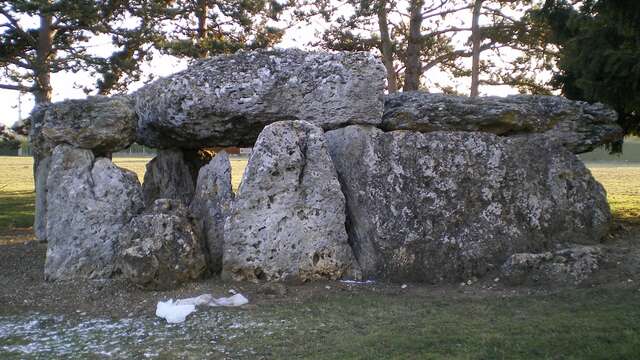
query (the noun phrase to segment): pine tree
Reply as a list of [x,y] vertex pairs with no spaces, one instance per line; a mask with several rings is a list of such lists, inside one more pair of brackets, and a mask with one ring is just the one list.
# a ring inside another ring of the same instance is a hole
[[[146,46],[157,33],[154,29],[159,14],[166,4],[164,0],[139,0],[129,1],[107,0],[9,0],[0,0],[0,80],[0,88],[34,94],[36,103],[46,103],[51,101],[52,90],[51,83],[51,73],[89,71],[96,75],[96,87],[99,93],[106,94],[113,90],[123,90],[126,86],[126,82],[137,79],[140,75],[141,60],[150,56],[150,48]],[[90,37],[99,35],[109,35],[116,50],[109,56],[103,57],[93,55],[88,49]],[[125,21],[137,25],[129,27],[120,26]]]
[[252,49],[270,47],[279,41],[284,33],[284,29],[276,26],[280,16],[289,4],[277,1],[253,0],[177,0],[166,12],[168,17],[172,20],[165,29],[166,38],[160,40],[157,45],[162,51],[175,56],[190,58],[201,58],[217,54],[232,53],[240,49]]
[[584,1],[579,9],[565,0],[548,0],[543,8],[536,13],[539,18],[544,19],[552,34],[550,38],[559,49],[558,71],[555,76],[555,80],[561,87],[564,95],[572,99],[606,103],[618,111],[620,123],[628,134],[640,134],[640,26],[640,2],[633,0],[616,0]]

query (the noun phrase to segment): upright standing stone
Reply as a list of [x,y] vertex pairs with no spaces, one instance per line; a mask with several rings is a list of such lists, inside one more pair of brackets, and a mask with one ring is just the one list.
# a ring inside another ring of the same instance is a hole
[[157,156],[146,165],[146,170],[143,183],[143,190],[145,205],[149,208],[155,200],[162,198],[179,200],[184,204],[188,204],[191,200],[193,196],[195,186],[193,173],[181,150],[173,149],[168,150],[159,150]]
[[295,280],[338,279],[346,276],[359,277],[360,271],[349,244],[345,228],[345,204],[335,170],[328,153],[326,143],[322,129],[305,121],[285,121],[267,126],[260,135],[249,160],[241,185],[225,228],[223,276],[239,280]]
[[133,93],[139,118],[138,131],[138,142],[153,147],[199,148],[217,146],[252,146],[261,130],[268,124],[283,120],[306,120],[326,130],[350,124],[380,124],[382,114],[385,71],[381,61],[369,53],[315,53],[288,49],[252,51],[214,57],[197,62],[186,70],[158,80]]
[[115,258],[118,251],[118,236],[122,228],[141,210],[143,205],[140,185],[135,173],[117,167],[109,159],[101,158],[95,159],[91,151],[72,148],[67,145],[59,145],[54,149],[47,181],[47,232],[48,246],[45,267],[45,278],[49,280],[80,278],[105,278],[111,276],[114,270]]
[[51,157],[47,157],[39,161],[38,165],[35,170],[35,185],[36,197],[35,206],[34,223],[33,227],[36,238],[41,242],[45,242],[47,238],[46,231],[47,216],[46,213],[47,179],[51,161]]
[[579,159],[556,142],[541,135],[502,137],[487,133],[461,132],[442,132],[420,133],[408,131],[383,132],[371,127],[351,126],[326,133],[329,149],[338,173],[346,199],[350,240],[363,271],[367,277],[382,277],[400,281],[455,281],[481,275],[500,266],[510,255],[520,252],[540,252],[562,243],[595,243],[607,234],[611,217],[604,190],[594,179]]
[[224,239],[224,223],[231,210],[233,195],[231,180],[231,166],[227,152],[221,151],[209,163],[200,169],[193,199],[190,205],[190,209],[193,215],[199,231],[204,237],[208,255],[209,270],[218,274],[222,268],[223,247]]

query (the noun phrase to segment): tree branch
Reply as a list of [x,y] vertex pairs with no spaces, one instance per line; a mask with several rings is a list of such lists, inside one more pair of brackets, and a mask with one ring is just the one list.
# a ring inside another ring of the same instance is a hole
[[1,84],[0,85],[0,89],[12,90],[24,92],[30,92],[34,90],[34,87],[29,87],[21,85]]
[[18,23],[16,19],[11,16],[5,9],[0,7],[0,14],[1,14],[8,19],[7,20],[11,23],[9,25],[28,40],[33,46],[37,47],[37,42],[35,38],[23,30]]

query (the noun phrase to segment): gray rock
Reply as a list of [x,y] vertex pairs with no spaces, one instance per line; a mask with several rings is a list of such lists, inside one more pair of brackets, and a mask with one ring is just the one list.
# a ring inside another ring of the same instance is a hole
[[599,247],[591,246],[576,246],[557,251],[540,253],[518,253],[510,256],[501,268],[501,278],[510,285],[533,284],[577,285],[588,279],[593,273],[599,269],[602,252]]
[[505,97],[483,97],[475,98],[418,92],[404,92],[387,95],[385,101],[385,108],[381,127],[385,130],[410,130],[423,132],[442,131],[475,131],[488,132],[504,136],[526,133],[543,133],[559,142],[574,153],[588,152],[601,145],[623,139],[623,129],[616,123],[617,115],[614,111],[599,103],[590,104],[555,96],[543,96],[517,95]]
[[209,270],[218,274],[222,268],[223,247],[224,239],[224,223],[230,212],[234,194],[232,190],[231,175],[231,166],[228,155],[223,151],[215,156],[209,164],[200,168],[196,185],[195,193],[190,205],[190,210],[194,217],[199,232],[204,238],[207,250]]
[[35,205],[34,223],[33,227],[36,238],[42,242],[46,242],[46,203],[47,189],[46,184],[51,162],[51,157],[46,157],[39,162],[35,171],[35,190],[36,194]]
[[348,124],[379,124],[382,113],[385,71],[381,62],[369,53],[313,53],[289,49],[248,52],[239,52],[233,55],[223,55],[199,61],[186,70],[148,85],[133,94],[139,119],[138,132],[138,142],[153,147],[201,148],[207,146],[252,146],[260,132],[267,124],[282,120],[304,120],[326,129],[336,128]]
[[184,204],[189,204],[194,195],[195,185],[200,167],[206,164],[211,158],[210,154],[204,152],[194,151],[185,151],[173,149],[167,150],[159,150],[156,157],[147,164],[143,184],[143,191],[146,207],[151,206],[155,200],[160,198],[180,200]]
[[305,121],[287,121],[268,125],[260,135],[251,155],[230,216],[225,225],[223,277],[237,280],[302,281],[360,276],[360,271],[348,242],[345,226],[345,203],[335,171],[327,150],[323,130]]
[[178,200],[169,199],[158,199],[148,211],[134,218],[128,226],[121,231],[120,242],[122,249],[118,261],[118,267],[126,279],[141,287],[156,289],[168,289],[185,282],[192,281],[200,277],[206,269],[206,261],[204,251],[204,245],[198,236],[187,208]]
[[520,252],[543,251],[557,243],[595,243],[607,234],[611,217],[604,190],[576,156],[543,135],[500,137],[489,133],[467,132],[443,132],[421,133],[406,131],[383,132],[375,127],[352,126],[325,133],[347,203],[347,228],[355,254],[366,277],[380,277],[404,281],[456,281],[481,275],[500,266],[510,255]]
[[43,135],[50,143],[57,144],[66,143],[78,148],[91,149],[97,154],[107,154],[127,148],[134,142],[137,122],[137,117],[133,109],[133,105],[129,99],[122,97],[112,97],[96,96],[78,100],[71,100],[50,104],[47,108],[44,115],[44,122],[41,130]]
[[135,173],[117,167],[109,159],[101,158],[95,159],[91,151],[73,148],[67,145],[59,145],[54,149],[47,181],[47,215],[46,230],[48,245],[45,268],[45,278],[49,280],[80,278],[104,278],[112,276],[118,245],[118,235],[122,229],[143,207],[141,188]]

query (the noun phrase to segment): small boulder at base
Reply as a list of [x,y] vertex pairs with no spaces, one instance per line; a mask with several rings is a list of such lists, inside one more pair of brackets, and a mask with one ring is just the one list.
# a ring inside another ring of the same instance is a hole
[[209,270],[214,273],[219,273],[222,268],[222,263],[224,236],[224,223],[231,209],[234,194],[232,189],[231,178],[231,166],[227,152],[221,151],[208,164],[200,168],[193,198],[190,205],[190,209],[200,233],[205,241],[208,257],[207,261]]
[[186,70],[158,80],[142,88],[133,94],[139,119],[138,132],[138,142],[153,147],[162,148],[175,147],[192,149],[217,146],[252,146],[261,130],[270,123],[285,120],[305,120],[325,129],[335,128],[349,124],[380,124],[382,114],[385,71],[382,62],[369,53],[360,52],[318,53],[292,49],[241,51],[231,55],[222,55],[198,61]]
[[345,201],[326,144],[322,129],[305,121],[286,121],[272,124],[266,127],[260,135],[252,152],[230,216],[225,225],[223,268],[223,277],[237,280],[266,281],[303,281],[327,279],[335,280],[345,277],[360,277],[360,270],[349,245],[345,225]]
[[510,256],[501,268],[501,278],[511,285],[533,284],[544,285],[552,284],[561,285],[577,285],[588,279],[593,273],[599,269],[599,263],[603,253],[598,246],[576,246],[556,251],[540,253],[518,253]]
[[84,99],[68,100],[48,105],[44,114],[44,121],[42,125],[42,134],[49,141],[55,144],[66,143],[78,148],[94,150],[95,153],[109,155],[113,152],[127,148],[134,142],[137,122],[137,117],[131,101],[124,97],[115,97],[95,96]]
[[347,229],[355,254],[366,277],[375,278],[380,277],[398,281],[418,281],[429,282],[456,281],[482,275],[499,267],[513,253],[545,251],[560,243],[595,243],[608,233],[611,217],[604,190],[579,159],[556,142],[541,135],[502,137],[487,133],[463,132],[440,132],[422,133],[407,131],[383,132],[375,127],[352,126],[325,133],[347,203]]
[[117,167],[109,159],[101,158],[95,159],[91,151],[73,148],[67,145],[59,145],[53,150],[47,182],[46,205],[47,212],[46,230],[48,245],[45,267],[45,279],[52,280],[78,278],[109,278],[113,273],[118,247],[118,235],[122,229],[143,207],[141,188],[135,173]]
[[168,289],[183,283],[198,279],[206,271],[206,260],[204,252],[204,245],[198,236],[188,210],[180,201],[172,199],[159,199],[154,202],[152,207],[142,214],[134,218],[120,233],[121,250],[118,261],[118,267],[126,279],[139,287],[154,289]]
[[622,139],[624,134],[622,128],[616,123],[617,117],[616,112],[600,103],[593,104],[569,100],[563,97],[552,96],[515,95],[504,97],[491,96],[478,98],[412,91],[386,95],[385,108],[381,127],[385,130],[409,130],[422,132],[443,131],[476,131],[492,133],[504,136],[532,133],[542,133],[560,143],[571,152],[580,153],[591,151],[599,146]]

